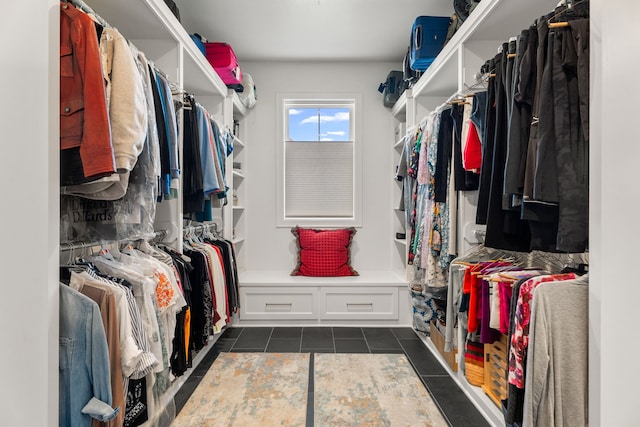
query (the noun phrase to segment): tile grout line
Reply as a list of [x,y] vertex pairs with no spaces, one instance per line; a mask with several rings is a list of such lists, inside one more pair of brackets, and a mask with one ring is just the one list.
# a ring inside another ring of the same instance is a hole
[[302,353],[302,344],[304,332],[304,327],[301,327],[300,337],[299,350],[299,351],[297,352]]
[[266,353],[272,336],[275,329],[275,327],[272,327],[268,338],[265,346],[263,352]]
[[231,352],[234,348],[240,337],[241,336],[245,329],[243,328],[235,339],[232,345],[229,349],[229,352]]
[[363,328],[359,328],[364,340],[369,352],[370,355],[371,353],[371,347],[369,345],[368,341],[364,332]]

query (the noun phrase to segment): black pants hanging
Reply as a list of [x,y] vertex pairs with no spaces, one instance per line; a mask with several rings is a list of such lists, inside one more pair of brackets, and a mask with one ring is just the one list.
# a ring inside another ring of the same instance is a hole
[[[504,182],[504,171],[507,149],[507,123],[508,119],[507,112],[508,105],[505,78],[507,74],[507,60],[508,44],[504,43],[502,53],[495,58],[495,72],[496,76],[494,81],[495,105],[495,123],[493,135],[493,140],[487,140],[487,145],[493,145],[491,166],[489,170],[481,172],[489,174],[490,184],[488,201],[485,245],[494,248],[517,251],[527,251],[529,247],[530,236],[527,222],[521,220],[519,212],[505,211],[502,206]],[[483,158],[483,168],[485,163]]]
[[480,175],[476,221],[477,224],[486,224],[489,201],[489,195],[491,183],[491,174],[493,155],[493,144],[495,129],[495,77],[490,74],[495,74],[496,58],[490,60],[488,64],[490,75],[488,82],[488,89],[486,94],[485,118],[483,123],[482,142],[482,163]]
[[[552,77],[555,108],[554,112],[556,149],[556,158],[558,177],[559,216],[558,223],[557,249],[566,252],[582,252],[586,249],[588,240],[588,212],[589,208],[588,187],[588,110],[585,113],[585,104],[588,108],[588,64],[579,64],[579,51],[583,61],[588,61],[588,44],[584,44],[588,37],[588,19],[573,21],[570,27],[556,29],[554,35],[553,64]],[[581,70],[581,65],[587,67]]]

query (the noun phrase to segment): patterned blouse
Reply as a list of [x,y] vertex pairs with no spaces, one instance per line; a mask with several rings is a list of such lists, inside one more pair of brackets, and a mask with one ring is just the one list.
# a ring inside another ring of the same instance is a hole
[[521,285],[515,311],[514,322],[514,328],[511,340],[509,356],[509,368],[508,379],[509,383],[521,389],[524,389],[525,379],[525,365],[526,357],[529,341],[529,333],[531,313],[531,305],[535,288],[541,283],[572,280],[578,277],[573,273],[568,273],[564,274],[539,276],[529,279]]

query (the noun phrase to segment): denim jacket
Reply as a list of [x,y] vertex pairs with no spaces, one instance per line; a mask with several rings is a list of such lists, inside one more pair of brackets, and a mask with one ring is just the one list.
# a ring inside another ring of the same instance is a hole
[[120,408],[112,409],[112,395],[110,381],[110,371],[109,356],[104,328],[98,306],[92,300],[64,284],[60,284],[60,320],[59,357],[59,425],[71,427],[90,427],[92,418],[102,421],[112,420],[118,413]]

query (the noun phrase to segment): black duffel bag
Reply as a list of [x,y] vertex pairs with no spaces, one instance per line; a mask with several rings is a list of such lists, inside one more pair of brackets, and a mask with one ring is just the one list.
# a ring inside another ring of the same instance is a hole
[[464,22],[475,8],[480,2],[480,0],[453,0],[454,11],[460,23]]
[[178,21],[181,22],[179,9],[178,8],[174,0],[164,0],[165,3],[169,8]]

